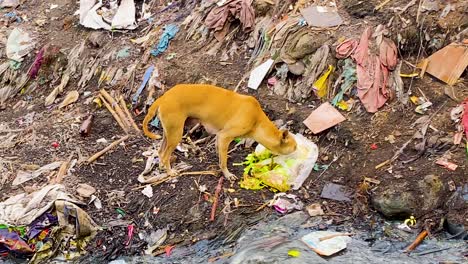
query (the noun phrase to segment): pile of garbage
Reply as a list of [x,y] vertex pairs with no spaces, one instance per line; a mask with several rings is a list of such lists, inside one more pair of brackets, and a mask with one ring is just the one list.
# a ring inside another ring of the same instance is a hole
[[32,193],[21,193],[11,197],[0,203],[0,256],[5,257],[11,255],[20,258],[31,258],[29,263],[40,263],[52,259],[67,261],[76,259],[86,253],[86,247],[96,234],[98,227],[85,211],[78,206],[87,205],[74,198],[65,191],[65,187],[60,184],[46,186]]

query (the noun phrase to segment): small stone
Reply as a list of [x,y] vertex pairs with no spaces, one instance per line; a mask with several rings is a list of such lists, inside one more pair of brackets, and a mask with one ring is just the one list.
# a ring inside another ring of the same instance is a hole
[[92,196],[96,191],[97,190],[93,187],[87,184],[79,184],[76,190],[77,194],[84,198],[88,198]]
[[441,196],[444,190],[444,186],[442,182],[438,176],[434,175],[427,175],[424,180],[419,183],[419,187],[423,195],[423,206],[421,209],[424,211],[430,211],[437,208],[440,204]]
[[301,61],[297,61],[296,63],[288,65],[288,68],[291,73],[298,76],[303,74],[305,71],[305,66],[303,62]]
[[307,206],[306,209],[308,213],[311,217],[315,216],[319,216],[324,214],[324,212],[319,203],[314,203]]

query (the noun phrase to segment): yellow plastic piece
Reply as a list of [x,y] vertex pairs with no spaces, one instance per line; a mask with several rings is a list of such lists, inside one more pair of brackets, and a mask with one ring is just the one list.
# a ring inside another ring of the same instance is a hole
[[100,109],[102,106],[102,100],[101,102],[100,98],[96,98],[92,101],[97,104]]
[[407,77],[405,78],[416,77],[420,75],[417,73],[408,74],[404,74],[400,73],[400,77]]
[[346,101],[342,100],[341,101],[337,103],[337,107],[342,110],[348,111],[349,107]]
[[327,95],[328,90],[327,81],[328,77],[330,74],[334,69],[335,68],[331,65],[329,65],[327,72],[324,73],[313,85],[314,89],[318,90],[317,91],[317,96],[320,98],[325,97],[323,96]]
[[410,216],[410,218],[405,220],[404,223],[405,224],[409,226],[413,226],[416,225],[417,222],[414,216]]
[[292,249],[288,251],[288,255],[292,257],[299,257],[300,255],[300,251],[295,249]]

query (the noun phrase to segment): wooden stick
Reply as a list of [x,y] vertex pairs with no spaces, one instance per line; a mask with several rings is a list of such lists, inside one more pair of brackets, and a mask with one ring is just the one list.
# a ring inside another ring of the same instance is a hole
[[119,105],[116,101],[106,90],[102,89],[101,88],[100,93],[110,104],[115,110],[118,115],[127,128],[128,128],[131,126],[130,122],[127,118],[127,117],[123,112]]
[[122,95],[121,95],[119,99],[120,106],[124,109],[124,111],[126,114],[128,119],[133,127],[136,131],[140,132],[140,130],[136,123],[135,122],[130,112],[126,106],[125,102]]
[[55,184],[62,183],[62,182],[67,171],[69,165],[73,156],[73,153],[68,159],[67,161],[62,162],[61,167],[60,167],[58,172],[55,178],[52,182]]
[[379,10],[380,9],[391,1],[392,0],[387,0],[383,2],[374,8],[374,10]]
[[129,135],[127,135],[113,142],[108,146],[102,150],[98,152],[89,158],[88,158],[87,162],[90,163],[91,163],[104,154],[111,149],[125,140],[129,138]]
[[224,176],[221,176],[219,180],[215,190],[213,206],[212,207],[210,221],[214,221],[215,219],[216,208],[218,204],[219,196],[220,191],[221,191],[224,178]]
[[211,175],[216,176],[218,172],[214,171],[194,171],[192,172],[184,172],[177,175],[176,176],[168,177],[161,179],[161,180],[150,183],[144,184],[146,185],[136,187],[131,190],[134,191],[145,188],[147,184],[152,184],[150,185],[155,186],[163,183],[172,179],[176,178],[180,176],[193,175]]
[[405,250],[404,252],[410,252],[414,250],[425,238],[428,234],[427,230],[423,230],[416,238],[413,242],[413,243],[408,246]]
[[186,137],[190,135],[197,129],[202,125],[199,123],[198,123],[186,133],[184,137]]
[[197,140],[194,142],[192,142],[196,145],[203,143],[209,140],[210,138],[211,140],[211,136],[206,136],[208,137],[205,137],[201,139]]
[[121,128],[128,134],[128,129],[124,124],[118,115],[112,108],[109,104],[104,98],[102,95],[98,95],[98,96],[109,111],[118,123]]

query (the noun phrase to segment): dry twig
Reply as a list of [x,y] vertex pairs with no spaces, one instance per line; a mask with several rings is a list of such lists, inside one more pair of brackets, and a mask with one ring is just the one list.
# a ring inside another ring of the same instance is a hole
[[413,242],[413,243],[408,246],[405,250],[404,252],[410,252],[414,250],[425,238],[428,234],[428,232],[427,230],[423,230],[416,238]]
[[128,134],[128,130],[127,126],[125,126],[123,122],[119,116],[113,109],[109,104],[104,98],[102,95],[98,95],[99,99],[102,101],[106,108],[107,108],[114,118],[118,123],[120,127],[124,130],[126,134]]
[[111,149],[125,140],[129,138],[129,135],[127,135],[113,142],[108,146],[102,150],[98,152],[89,158],[88,158],[87,162],[90,163],[91,163],[104,154]]
[[221,176],[216,187],[214,197],[213,205],[211,211],[210,221],[214,221],[215,219],[216,208],[218,204],[219,196],[220,191],[221,191],[224,178],[224,176]]

